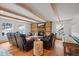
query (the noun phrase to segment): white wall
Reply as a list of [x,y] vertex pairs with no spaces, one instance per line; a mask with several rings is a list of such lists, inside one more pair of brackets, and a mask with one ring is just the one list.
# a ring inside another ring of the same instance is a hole
[[26,27],[25,31],[26,29],[26,35],[31,32],[31,24],[29,22],[28,24],[26,23],[25,27]]
[[79,14],[77,15],[71,19],[67,20],[64,21],[65,33],[68,34],[71,32],[79,33]]
[[79,33],[79,14],[73,19],[72,20],[72,30],[70,31],[74,32]]
[[62,36],[62,38],[65,42],[74,43],[78,43],[70,37],[69,34],[72,34],[72,32],[78,33],[79,31],[79,21],[76,21],[76,19],[68,19],[70,20],[65,20],[63,24],[64,24],[64,33],[67,35],[64,36],[65,40],[64,40]]
[[56,23],[54,22],[52,22],[52,33],[56,33]]
[[79,24],[75,24],[73,25],[72,26],[72,30],[70,31],[74,32],[79,33]]
[[18,26],[21,25],[25,25],[26,28],[24,29],[27,31],[25,31],[27,35],[30,31],[31,33],[31,24],[26,22],[20,21],[9,20],[0,18],[0,40],[3,39],[7,39],[7,37],[3,37],[2,34],[2,23],[11,23],[13,28],[12,31],[13,32],[19,31],[18,30]]
[[54,21],[52,24],[52,31],[53,33],[57,33],[57,38],[60,38],[61,39],[63,34],[60,35],[59,32],[56,31],[58,30],[56,26],[62,24],[60,25],[64,26],[64,34],[68,34],[67,35],[71,34],[71,29],[72,23],[72,19],[66,19],[68,20],[64,20],[60,22],[58,21]]
[[72,19],[67,19],[69,20],[65,20],[63,21],[64,29],[64,34],[68,34],[67,35],[71,34],[72,23]]

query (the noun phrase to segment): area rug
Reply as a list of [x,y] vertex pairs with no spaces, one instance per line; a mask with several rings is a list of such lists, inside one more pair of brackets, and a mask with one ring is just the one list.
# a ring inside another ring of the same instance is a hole
[[2,48],[0,48],[0,56],[11,56],[11,54],[6,50]]

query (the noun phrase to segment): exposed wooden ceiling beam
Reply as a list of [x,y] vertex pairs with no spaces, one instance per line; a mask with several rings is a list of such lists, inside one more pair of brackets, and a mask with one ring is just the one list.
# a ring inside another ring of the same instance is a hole
[[58,11],[55,3],[51,3],[50,6],[51,4],[52,11],[54,11],[54,16],[57,16],[58,21],[60,22],[60,19]]
[[8,9],[1,7],[0,6],[0,10],[2,10],[13,14],[23,17],[27,19],[32,20],[39,22],[41,21],[38,21],[30,17],[25,16],[21,14]]
[[33,14],[34,15],[38,17],[43,20],[45,20],[45,17],[41,14],[40,14],[37,12],[33,10],[31,10],[33,9],[29,7],[25,4],[19,3],[17,3],[15,4],[25,9],[26,10],[27,10]]
[[5,15],[0,14],[0,16],[1,16],[13,19],[23,21],[27,22],[32,23],[32,22],[25,20],[13,17]]

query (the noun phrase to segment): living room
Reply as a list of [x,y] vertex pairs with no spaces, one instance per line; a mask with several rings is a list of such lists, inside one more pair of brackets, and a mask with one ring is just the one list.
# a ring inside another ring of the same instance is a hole
[[35,3],[37,4],[33,3],[3,3],[1,4],[0,5],[0,44],[1,52],[4,51],[2,52],[7,51],[4,53],[0,54],[1,55],[5,55],[5,56],[9,55],[14,56],[64,56],[64,55],[66,56],[79,55],[78,51],[79,51],[78,47],[79,47],[78,30],[79,30],[78,25],[79,25],[78,21],[79,13],[79,4],[77,3],[78,4],[72,3],[73,4],[67,3],[69,4],[62,3],[64,4],[58,3],[59,4],[51,3]]

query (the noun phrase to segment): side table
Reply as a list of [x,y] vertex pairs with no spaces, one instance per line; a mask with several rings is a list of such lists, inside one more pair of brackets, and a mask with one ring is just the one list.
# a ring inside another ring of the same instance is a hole
[[42,56],[43,54],[43,41],[37,40],[35,41],[34,41],[33,54],[35,56]]

